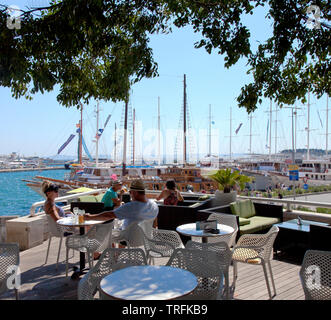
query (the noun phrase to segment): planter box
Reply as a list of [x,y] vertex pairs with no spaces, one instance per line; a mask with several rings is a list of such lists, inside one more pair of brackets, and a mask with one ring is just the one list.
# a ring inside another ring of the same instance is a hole
[[45,236],[45,218],[44,214],[39,216],[32,217],[26,216],[6,221],[7,242],[18,243],[21,251],[34,247],[43,243]]
[[215,192],[215,196],[213,200],[212,201],[212,207],[224,206],[236,201],[237,193],[236,191],[233,191],[229,193],[224,193],[218,190]]
[[16,215],[12,215],[14,216],[0,216],[0,243],[5,243],[7,239],[6,225],[6,221],[18,218],[20,216]]

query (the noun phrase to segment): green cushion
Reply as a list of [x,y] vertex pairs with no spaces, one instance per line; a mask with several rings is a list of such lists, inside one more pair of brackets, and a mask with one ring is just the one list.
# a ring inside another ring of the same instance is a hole
[[231,212],[232,214],[240,216],[239,215],[240,211],[239,202],[232,202],[231,204],[230,202],[230,206]]
[[252,201],[248,199],[248,200],[239,201],[230,204],[230,208],[232,213],[239,216],[239,217],[246,218],[246,219],[251,217],[255,216],[255,210],[254,205]]
[[274,224],[281,222],[279,218],[269,217],[257,216],[255,216],[251,218],[250,217],[251,223],[256,223],[260,224],[264,228],[271,226]]
[[274,224],[281,222],[279,218],[265,217],[259,216],[255,216],[248,219],[250,220],[250,224],[242,226],[240,226],[240,234],[246,234],[253,233],[266,229]]
[[94,196],[88,195],[86,196],[82,196],[78,198],[80,202],[97,202],[96,197]]
[[240,217],[239,218],[239,225],[242,226],[250,224],[251,220],[249,219],[244,218]]

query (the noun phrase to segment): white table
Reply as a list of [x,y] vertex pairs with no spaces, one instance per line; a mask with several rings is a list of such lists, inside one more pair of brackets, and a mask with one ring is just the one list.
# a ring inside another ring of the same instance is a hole
[[166,266],[153,266],[148,265],[144,266],[133,266],[118,270],[103,278],[100,284],[100,291],[107,297],[115,299],[128,300],[166,300],[173,299],[184,296],[192,292],[196,287],[198,283],[196,276],[187,270]]
[[[57,223],[62,226],[74,228],[75,227],[79,227],[80,229],[80,235],[83,235],[85,232],[85,227],[88,226],[92,226],[98,224],[104,223],[104,221],[92,220],[87,220],[83,222],[85,223],[78,223],[80,222],[75,223],[72,218],[73,217],[67,217],[57,220]],[[85,269],[85,254],[84,252],[80,252],[80,264],[79,268],[75,267],[73,275],[72,274],[71,278],[74,279],[80,278],[78,277],[83,274],[83,270]]]
[[234,229],[230,226],[225,225],[221,224],[217,224],[217,228],[220,232],[217,234],[210,233],[206,232],[203,230],[196,230],[196,223],[191,223],[187,224],[181,225],[176,228],[176,231],[181,234],[187,236],[191,236],[200,237],[202,238],[202,242],[204,243],[208,242],[208,237],[216,237],[221,235],[228,234],[234,232]]
[[84,227],[93,225],[97,224],[104,223],[104,221],[92,220],[85,220],[84,223],[78,223],[80,222],[75,223],[72,218],[73,217],[67,217],[65,218],[64,218],[57,220],[57,223],[62,226],[71,227]]

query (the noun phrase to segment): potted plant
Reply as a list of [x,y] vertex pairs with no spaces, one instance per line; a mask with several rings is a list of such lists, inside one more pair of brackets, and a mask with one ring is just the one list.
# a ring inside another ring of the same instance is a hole
[[232,202],[236,201],[237,191],[238,187],[240,190],[244,189],[246,183],[253,181],[250,177],[243,175],[237,170],[232,170],[229,168],[226,169],[220,169],[215,173],[210,175],[210,178],[218,183],[218,189],[215,193],[215,205],[219,206],[228,204]]

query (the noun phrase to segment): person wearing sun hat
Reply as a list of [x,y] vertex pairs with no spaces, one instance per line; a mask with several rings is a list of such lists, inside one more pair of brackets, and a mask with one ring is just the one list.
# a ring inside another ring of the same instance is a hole
[[113,181],[112,181],[109,188],[104,195],[101,201],[102,202],[104,203],[104,207],[105,211],[113,210],[115,206],[116,207],[117,207],[121,205],[121,200],[118,196],[118,191],[121,190],[123,184],[122,183],[120,180],[115,180]]
[[130,193],[132,201],[125,204],[113,210],[101,212],[100,214],[92,215],[86,214],[84,217],[88,220],[97,220],[106,221],[111,220],[116,218],[123,221],[122,225],[121,230],[125,230],[132,222],[140,222],[145,220],[149,220],[157,217],[159,210],[157,204],[146,197],[145,191],[145,187],[144,183],[141,179],[133,180],[130,186]]

